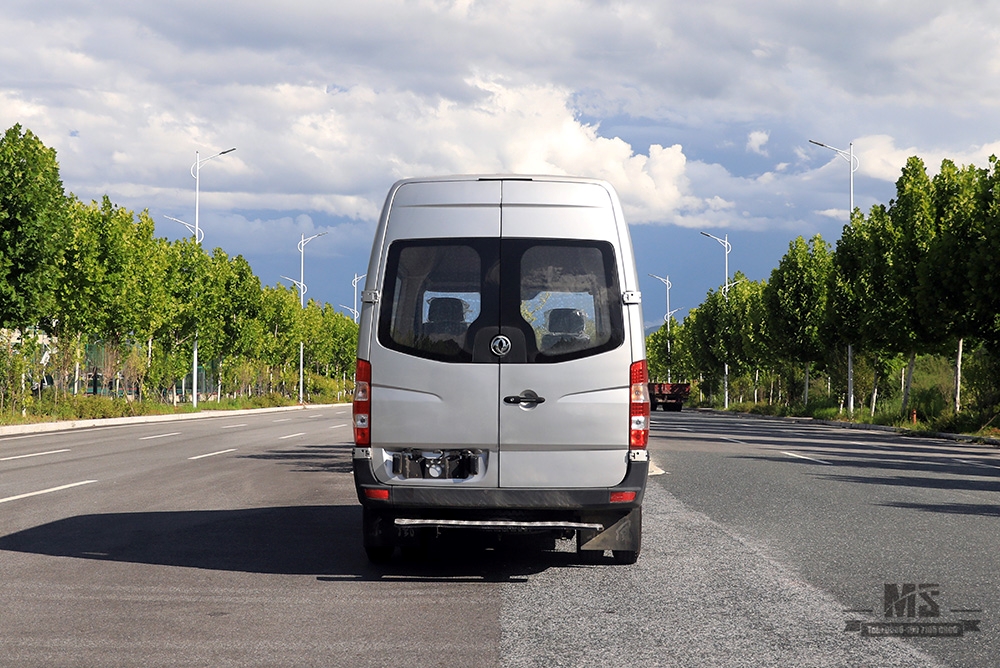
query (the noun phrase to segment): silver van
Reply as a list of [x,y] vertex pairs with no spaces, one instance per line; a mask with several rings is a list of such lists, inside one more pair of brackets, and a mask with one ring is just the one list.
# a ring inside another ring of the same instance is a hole
[[363,544],[372,562],[388,561],[396,547],[418,544],[446,531],[551,532],[577,538],[577,549],[593,556],[609,549],[618,563],[634,563],[641,545],[641,505],[646,481],[649,408],[642,314],[631,241],[616,193],[608,183],[592,179],[545,176],[457,176],[402,180],[390,188],[376,232],[362,301],[354,407],[353,472],[363,512]]

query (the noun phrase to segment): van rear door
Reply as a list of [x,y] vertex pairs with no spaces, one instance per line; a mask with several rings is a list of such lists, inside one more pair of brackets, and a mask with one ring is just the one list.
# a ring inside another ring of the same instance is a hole
[[[385,236],[377,244],[370,270],[383,277],[375,336],[368,353],[372,368],[371,421],[374,472],[379,481],[400,484],[459,484],[472,487],[498,486],[498,367],[494,360],[479,364],[471,358],[471,323],[490,323],[497,330],[498,277],[488,278],[495,267],[500,223],[500,183],[468,180],[403,184],[392,196]],[[458,472],[437,471],[433,459],[438,451],[479,453],[475,472],[462,463]]]
[[629,369],[632,358],[622,294],[625,277],[617,251],[621,243],[612,201],[608,191],[597,183],[538,181],[504,181],[501,211],[501,331],[523,332],[526,354],[503,357],[500,364],[499,486],[513,488],[568,488],[613,486],[626,475],[629,437]]

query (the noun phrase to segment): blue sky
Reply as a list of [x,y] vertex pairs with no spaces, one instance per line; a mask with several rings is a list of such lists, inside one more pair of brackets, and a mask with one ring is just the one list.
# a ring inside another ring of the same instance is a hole
[[57,151],[66,188],[86,201],[108,194],[116,204],[152,213],[159,235],[176,238],[186,231],[166,216],[194,221],[194,182],[188,171],[195,159],[235,146],[237,151],[202,164],[200,220],[207,246],[246,256],[264,284],[299,275],[299,236],[328,232],[306,246],[307,298],[353,306],[352,277],[365,271],[373,228],[386,191],[397,178],[452,173],[557,173],[606,178],[619,190],[635,242],[647,324],[663,321],[665,286],[646,274],[670,275],[672,307],[682,316],[723,282],[723,247],[698,232],[730,237],[730,275],[739,270],[755,280],[767,277],[795,236],[820,234],[833,244],[847,219],[849,164],[809,138],[846,150],[851,142],[861,164],[855,176],[855,203],[863,209],[892,198],[899,171],[909,155],[920,155],[933,173],[943,158],[984,166],[990,154],[1000,152],[1000,4],[970,0],[949,2],[845,0],[833,3],[722,1],[448,0],[135,2],[131,1],[9,0],[0,19],[0,126],[22,123]]

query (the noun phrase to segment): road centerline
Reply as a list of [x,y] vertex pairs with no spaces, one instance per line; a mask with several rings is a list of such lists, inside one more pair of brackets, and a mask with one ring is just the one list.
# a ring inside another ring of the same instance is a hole
[[139,440],[150,440],[168,437],[173,436],[180,435],[181,432],[172,432],[170,433],[160,434],[149,436],[139,438]]

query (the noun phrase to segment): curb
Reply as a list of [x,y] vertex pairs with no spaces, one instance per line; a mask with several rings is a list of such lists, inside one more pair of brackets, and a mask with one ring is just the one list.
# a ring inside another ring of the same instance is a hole
[[207,410],[195,413],[190,413],[79,420],[46,422],[18,425],[0,426],[0,437],[74,430],[80,429],[182,420],[227,417],[263,413],[318,409],[339,406],[348,406],[352,404],[318,404],[316,405],[301,405],[253,409],[225,410]]

